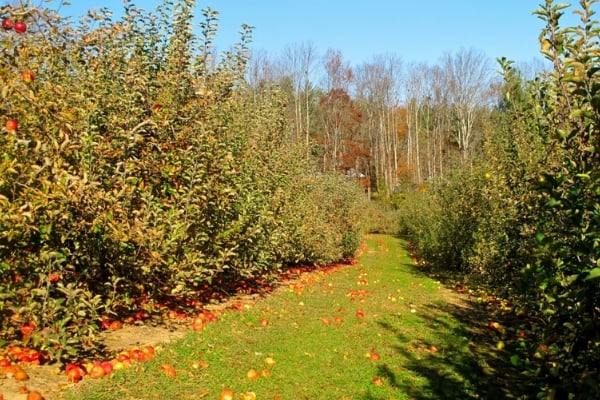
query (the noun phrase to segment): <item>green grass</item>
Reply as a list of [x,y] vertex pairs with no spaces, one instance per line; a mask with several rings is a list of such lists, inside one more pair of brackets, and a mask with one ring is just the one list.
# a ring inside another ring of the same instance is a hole
[[[490,343],[472,341],[480,326],[473,326],[473,314],[449,301],[450,293],[434,280],[429,278],[414,267],[402,241],[391,236],[374,235],[366,237],[366,248],[356,265],[346,266],[334,272],[318,272],[306,275],[297,287],[288,286],[257,302],[246,312],[230,312],[220,315],[218,322],[210,324],[201,332],[190,331],[183,339],[164,348],[153,361],[142,363],[98,381],[86,380],[64,395],[69,399],[218,399],[222,388],[231,388],[241,400],[243,392],[254,391],[258,399],[459,399],[480,398],[504,398],[502,385],[495,383],[503,372],[490,367],[499,356]],[[263,370],[267,355],[276,361],[269,377],[251,381],[245,376],[249,369]],[[159,369],[163,363],[171,363],[177,372],[177,377],[168,377]],[[192,363],[199,360],[207,361],[208,368],[193,369]],[[366,355],[374,350],[382,357],[374,361]],[[383,378],[383,386],[373,383],[373,377]],[[261,318],[269,319],[269,326],[260,325]],[[364,318],[356,317],[358,309],[364,312]],[[323,319],[331,320],[331,325],[324,324]],[[438,352],[429,351],[434,345]]]

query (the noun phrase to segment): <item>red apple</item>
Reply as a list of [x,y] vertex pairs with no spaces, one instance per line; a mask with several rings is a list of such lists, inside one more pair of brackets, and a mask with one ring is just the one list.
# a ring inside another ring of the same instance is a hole
[[21,327],[21,332],[25,337],[29,337],[34,330],[35,330],[36,326],[34,323],[24,323]]
[[66,369],[68,380],[69,382],[74,383],[79,382],[86,373],[85,369],[81,366],[77,364],[73,364],[71,363],[67,365]]
[[155,354],[155,350],[153,346],[149,345],[145,346],[141,349],[141,350],[144,356],[144,360],[149,360],[154,358]]
[[263,326],[268,326],[269,324],[269,320],[265,318],[263,318],[260,320],[260,324]]
[[19,125],[17,120],[13,119],[8,119],[5,123],[5,128],[10,131],[14,131],[18,130]]
[[372,380],[373,383],[378,386],[382,386],[384,383],[382,379],[382,378],[375,376]]
[[5,30],[9,30],[13,29],[14,25],[14,23],[10,18],[6,18],[2,20],[2,28]]
[[146,359],[146,357],[141,349],[137,348],[133,349],[129,352],[129,355],[132,360],[139,361],[145,361]]
[[381,356],[374,350],[372,350],[370,354],[370,358],[375,361],[380,360]]
[[116,361],[121,362],[128,361],[130,360],[130,356],[126,353],[119,353],[115,359]]
[[102,368],[104,369],[105,375],[109,375],[113,372],[114,368],[114,366],[111,362],[107,361],[105,361],[101,363]]
[[7,367],[11,365],[11,361],[7,358],[0,358],[0,368]]
[[25,22],[21,21],[16,21],[14,24],[14,28],[15,32],[20,33],[25,33],[27,29],[27,26]]

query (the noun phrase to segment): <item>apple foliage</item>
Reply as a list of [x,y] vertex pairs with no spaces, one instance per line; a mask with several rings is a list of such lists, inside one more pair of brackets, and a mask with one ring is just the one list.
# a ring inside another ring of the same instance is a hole
[[594,18],[593,1],[582,0],[575,11],[581,21],[578,26],[563,28],[561,17],[569,6],[548,0],[533,13],[547,24],[540,35],[542,55],[550,62],[551,70],[538,73],[535,78],[525,81],[510,60],[498,60],[504,80],[503,92],[482,147],[482,157],[466,170],[458,171],[402,203],[404,233],[410,235],[424,261],[441,269],[458,272],[461,279],[489,286],[488,290],[510,299],[519,329],[527,329],[527,340],[520,340],[512,352],[511,362],[522,367],[525,373],[541,387],[540,396],[551,398],[598,398],[600,391],[598,384],[600,359],[600,164],[598,139],[600,135],[600,49],[598,39],[600,28]]
[[[197,291],[218,282],[245,279],[269,279],[285,264],[330,262],[352,255],[359,245],[361,192],[349,182],[336,176],[317,176],[302,150],[290,147],[285,138],[285,104],[278,88],[272,86],[251,95],[246,89],[243,79],[252,27],[242,26],[239,42],[218,57],[213,44],[218,25],[218,12],[204,8],[199,34],[194,33],[194,0],[166,0],[153,12],[142,10],[131,1],[125,2],[123,16],[115,20],[108,9],[93,10],[76,22],[28,2],[13,8],[2,8],[2,19],[17,13],[30,27],[23,35],[7,29],[0,32],[1,115],[18,121],[19,129],[0,132],[0,336],[5,339],[16,339],[22,323],[33,322],[37,328],[30,336],[37,348],[48,351],[57,359],[98,348],[95,338],[101,316],[114,315],[142,304],[195,295]],[[23,71],[32,71],[34,78],[22,81]]]

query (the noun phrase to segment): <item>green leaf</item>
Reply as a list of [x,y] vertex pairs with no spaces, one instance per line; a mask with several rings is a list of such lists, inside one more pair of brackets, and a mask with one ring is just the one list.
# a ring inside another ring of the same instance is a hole
[[543,233],[539,232],[535,234],[535,237],[537,242],[539,243],[543,243],[544,239],[545,239],[545,235]]
[[564,326],[570,330],[573,331],[575,330],[575,328],[574,324],[573,324],[569,322],[565,322],[564,324],[563,322],[563,326]]
[[511,363],[515,366],[518,366],[520,363],[520,358],[519,356],[515,354],[516,355],[512,355],[510,358]]
[[600,267],[596,267],[589,271],[588,272],[588,276],[583,280],[588,280],[593,279],[600,278]]
[[547,203],[547,204],[549,207],[553,207],[561,204],[561,201],[557,199],[553,198],[550,198]]

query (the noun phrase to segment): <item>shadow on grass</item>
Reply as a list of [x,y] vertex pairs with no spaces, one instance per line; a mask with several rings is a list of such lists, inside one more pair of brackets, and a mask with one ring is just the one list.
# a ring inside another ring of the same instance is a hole
[[[407,333],[406,328],[400,329],[400,317],[396,320],[384,320],[377,322],[393,334],[398,342],[392,344],[392,350],[398,353],[398,359],[404,358],[401,366],[386,364],[380,366],[378,373],[390,385],[407,394],[410,398],[419,400],[448,399],[526,399],[535,398],[536,391],[518,369],[510,363],[510,355],[496,348],[498,338],[487,326],[487,313],[475,305],[466,302],[460,305],[451,303],[420,305],[418,314],[425,329],[433,330],[439,339],[439,343],[428,343]],[[420,383],[401,378],[397,367],[409,370],[420,378]],[[363,400],[375,400],[371,396]],[[429,346],[436,346],[435,350]]]

